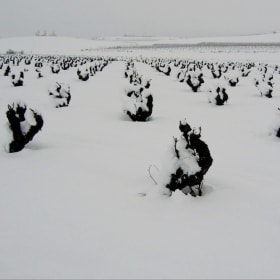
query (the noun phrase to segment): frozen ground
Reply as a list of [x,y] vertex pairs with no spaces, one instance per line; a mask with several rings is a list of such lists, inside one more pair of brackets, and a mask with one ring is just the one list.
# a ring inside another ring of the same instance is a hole
[[[121,97],[127,85],[124,75],[125,62],[116,60],[85,83],[77,79],[76,68],[53,75],[45,68],[45,78],[37,79],[32,67],[26,74],[24,87],[13,88],[9,79],[0,72],[0,129],[1,141],[0,158],[1,174],[0,197],[0,278],[9,279],[22,278],[26,279],[43,278],[153,279],[195,278],[222,279],[267,279],[280,277],[280,248],[279,233],[280,229],[279,186],[280,176],[278,163],[280,158],[279,139],[271,135],[271,129],[275,122],[280,124],[280,112],[276,110],[280,105],[280,74],[275,74],[275,92],[272,99],[262,98],[253,84],[253,76],[242,79],[237,87],[228,89],[229,101],[225,106],[217,107],[208,103],[206,89],[198,93],[192,93],[186,84],[179,83],[174,76],[167,77],[142,63],[136,63],[137,70],[152,81],[150,89],[154,97],[154,110],[152,119],[145,123],[133,123],[121,113]],[[172,141],[172,137],[181,135],[177,125],[182,118],[187,118],[192,126],[202,126],[202,138],[209,146],[214,162],[205,178],[204,195],[196,198],[177,192],[171,197],[163,196],[150,178],[147,170],[150,164],[162,165],[165,153]],[[42,131],[19,153],[9,154],[4,151],[7,104],[19,99],[23,100],[31,107],[41,112],[45,122]],[[210,60],[243,60],[266,61],[272,64],[280,64],[279,53],[237,53],[206,54]],[[69,108],[53,108],[48,95],[48,88],[57,81],[70,83],[72,98]],[[62,42],[55,46],[59,53],[81,53],[80,48],[89,48],[81,41],[75,49],[66,39],[56,38]],[[165,51],[146,51],[141,55],[177,56],[176,50]],[[31,47],[33,39],[5,39],[7,48],[15,48],[7,40],[17,40],[18,51],[24,48],[20,40],[26,40]],[[118,57],[139,56],[138,50],[118,53]],[[52,52],[53,47],[43,49],[39,47],[33,52],[40,53]],[[117,53],[106,50],[106,55]],[[199,53],[194,53],[195,57],[200,57]]]

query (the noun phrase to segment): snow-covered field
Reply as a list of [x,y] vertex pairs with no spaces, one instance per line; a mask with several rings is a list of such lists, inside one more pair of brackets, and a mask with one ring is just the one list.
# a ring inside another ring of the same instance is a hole
[[[154,98],[154,111],[150,121],[141,123],[132,121],[122,113],[121,99],[128,84],[124,77],[125,59],[145,57],[171,57],[207,59],[212,62],[218,61],[267,62],[273,70],[280,62],[280,52],[249,52],[190,53],[175,49],[155,50],[99,50],[100,45],[89,45],[89,41],[75,39],[75,44],[66,38],[14,38],[0,40],[2,53],[8,49],[23,50],[27,53],[48,54],[106,55],[117,59],[85,82],[78,79],[76,67],[53,75],[47,63],[42,67],[43,78],[38,79],[33,65],[12,66],[12,72],[26,67],[23,87],[12,87],[10,77],[5,77],[0,69],[0,161],[1,173],[0,196],[0,278],[9,279],[72,279],[177,279],[181,278],[236,279],[280,279],[280,273],[280,197],[280,175],[278,163],[280,158],[280,140],[272,134],[275,124],[280,124],[280,78],[279,70],[273,73],[274,90],[272,99],[261,96],[254,84],[255,72],[241,79],[237,87],[227,87],[229,99],[225,106],[216,106],[208,102],[208,87],[216,82],[209,76],[199,93],[192,92],[186,83],[179,83],[174,72],[168,77],[142,62],[135,62],[136,70],[147,78],[152,80],[150,90]],[[162,194],[160,186],[153,183],[147,170],[152,163],[161,169],[164,164],[165,155],[172,142],[173,136],[180,137],[179,121],[186,117],[191,126],[202,127],[202,138],[208,145],[214,161],[204,179],[203,196],[193,197],[177,191],[170,197]],[[6,113],[8,105],[20,99],[43,115],[44,127],[23,150],[17,153],[9,153],[5,151],[7,123]],[[47,90],[57,82],[70,84],[72,98],[69,107],[55,108]],[[106,46],[122,44],[116,38],[113,45],[107,40]],[[97,48],[86,52],[80,50]]]

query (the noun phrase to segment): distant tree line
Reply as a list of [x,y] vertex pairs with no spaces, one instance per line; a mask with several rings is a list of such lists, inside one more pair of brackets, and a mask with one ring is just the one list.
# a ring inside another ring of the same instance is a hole
[[48,34],[46,30],[45,30],[41,32],[42,31],[38,30],[35,32],[35,36],[57,36],[55,31],[52,31],[52,32]]

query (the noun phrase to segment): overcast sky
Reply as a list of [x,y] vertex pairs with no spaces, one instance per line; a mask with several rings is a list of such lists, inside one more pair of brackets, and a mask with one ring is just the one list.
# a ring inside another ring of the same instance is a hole
[[240,35],[280,31],[280,0],[98,0],[0,0],[0,37],[31,36],[38,30],[42,33],[45,29],[48,34],[54,31],[57,35],[62,36],[85,37],[89,38],[103,36],[137,35],[154,36],[173,36],[190,37],[213,36]]

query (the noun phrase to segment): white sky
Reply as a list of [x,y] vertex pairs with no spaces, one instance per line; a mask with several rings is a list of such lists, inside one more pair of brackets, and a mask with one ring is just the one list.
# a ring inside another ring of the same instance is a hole
[[0,0],[0,37],[28,36],[34,35],[37,30],[50,32],[55,31],[57,35],[63,36],[86,37],[104,36],[135,35],[180,36],[187,37],[240,35],[280,31],[280,0],[98,0]]

